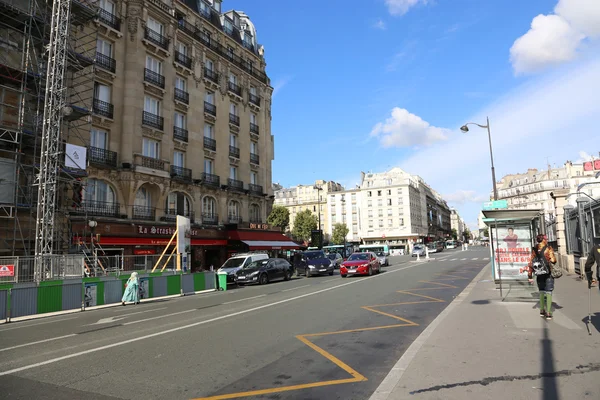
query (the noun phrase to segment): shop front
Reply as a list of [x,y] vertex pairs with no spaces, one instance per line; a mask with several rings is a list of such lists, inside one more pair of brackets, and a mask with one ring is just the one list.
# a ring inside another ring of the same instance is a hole
[[227,231],[227,239],[228,243],[227,248],[228,257],[236,253],[263,251],[267,253],[272,257],[279,257],[286,258],[290,250],[296,250],[300,249],[300,245],[290,239],[279,231],[274,231],[268,230],[268,225],[263,224],[259,224],[257,229],[237,229]]

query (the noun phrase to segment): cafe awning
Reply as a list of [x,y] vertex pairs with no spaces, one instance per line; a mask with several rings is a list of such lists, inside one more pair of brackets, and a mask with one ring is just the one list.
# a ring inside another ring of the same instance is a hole
[[299,249],[299,245],[286,236],[279,232],[271,231],[244,231],[236,230],[228,233],[228,238],[231,240],[238,240],[249,246],[250,250],[267,250],[290,249]]

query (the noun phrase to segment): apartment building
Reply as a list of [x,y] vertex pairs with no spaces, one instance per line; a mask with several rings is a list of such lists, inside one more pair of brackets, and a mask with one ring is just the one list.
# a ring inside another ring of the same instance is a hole
[[466,226],[465,222],[460,216],[457,210],[455,209],[451,209],[451,229],[456,231],[457,235],[458,238],[462,240],[464,231],[465,231]]
[[[224,226],[246,228],[263,226],[272,204],[271,162],[274,157],[273,137],[271,133],[271,85],[265,71],[264,47],[259,44],[255,27],[244,11],[223,11],[221,0],[149,0],[131,1],[105,0],[87,1],[72,2],[73,32],[69,37],[68,102],[84,99],[71,107],[72,114],[65,117],[64,142],[87,148],[87,169],[80,171],[69,169],[59,202],[61,213],[56,222],[68,227],[66,235],[69,242],[89,234],[88,221],[97,220],[96,232],[102,234],[102,245],[129,254],[154,252],[164,241],[177,215],[189,216],[193,224],[192,246],[225,254],[219,248],[229,244]],[[31,25],[39,29],[38,37],[31,40],[40,55],[43,51],[42,38],[48,35],[49,27],[42,32],[44,21],[47,25],[49,13],[45,2],[30,0],[30,4],[13,13],[28,16]],[[31,253],[31,228],[18,239],[7,230],[2,237],[13,253]],[[16,196],[3,202],[6,208],[11,201],[20,212],[13,212],[13,223],[26,227],[17,220],[29,214],[22,209],[35,207],[34,195],[25,203]],[[35,165],[39,153],[26,160],[15,152],[0,154],[11,170],[12,164]],[[23,137],[24,126],[2,117],[0,125],[12,127]],[[24,179],[22,175],[12,183],[20,188],[31,186],[33,174]],[[13,0],[0,0],[3,10],[14,10]],[[0,59],[3,68],[10,68],[11,59],[4,54]],[[43,79],[39,78],[38,97],[43,94]],[[16,139],[15,144],[24,148],[24,139]],[[43,75],[43,62],[39,62],[39,74]],[[7,116],[5,103],[0,116]],[[43,114],[43,101],[36,111]],[[23,71],[28,66],[20,65],[15,69]],[[9,106],[21,107],[17,100]],[[84,83],[89,90],[83,94]]]
[[318,180],[312,185],[300,185],[289,188],[280,188],[274,192],[274,204],[286,207],[290,213],[290,224],[289,229],[293,231],[294,221],[296,216],[300,211],[309,210],[319,218],[321,222],[321,228],[326,233],[331,231],[333,222],[332,223],[328,209],[328,194],[344,190],[341,184],[332,181]]

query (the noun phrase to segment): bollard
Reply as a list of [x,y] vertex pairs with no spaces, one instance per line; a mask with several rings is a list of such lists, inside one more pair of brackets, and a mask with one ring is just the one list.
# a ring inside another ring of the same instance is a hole
[[9,288],[7,293],[6,310],[6,321],[7,323],[10,322],[11,310],[11,300],[12,288]]
[[426,246],[425,250],[426,254],[426,260],[429,260],[430,259],[429,254],[428,248]]
[[417,253],[417,259],[418,263],[420,260],[420,255],[421,254]]

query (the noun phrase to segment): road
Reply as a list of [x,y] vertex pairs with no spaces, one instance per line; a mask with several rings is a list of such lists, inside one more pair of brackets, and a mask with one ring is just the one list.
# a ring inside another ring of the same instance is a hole
[[0,386],[6,398],[85,399],[185,399],[198,398],[219,399],[240,398],[265,399],[368,399],[409,345],[489,261],[489,249],[476,247],[467,251],[449,250],[431,256],[436,260],[417,263],[414,258],[406,256],[392,258],[392,264],[379,276],[342,278],[338,275],[298,279],[202,295],[155,301],[135,306],[117,307],[0,326]]

